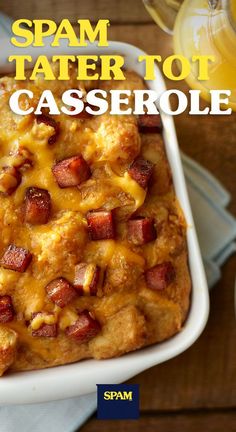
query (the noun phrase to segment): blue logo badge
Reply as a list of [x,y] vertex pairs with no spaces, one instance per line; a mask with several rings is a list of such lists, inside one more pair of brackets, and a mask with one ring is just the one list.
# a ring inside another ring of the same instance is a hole
[[139,384],[97,384],[97,419],[139,419]]

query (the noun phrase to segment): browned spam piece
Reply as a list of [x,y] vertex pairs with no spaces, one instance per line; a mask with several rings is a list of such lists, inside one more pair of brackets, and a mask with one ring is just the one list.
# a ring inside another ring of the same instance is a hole
[[138,116],[138,128],[141,133],[161,133],[163,126],[162,128],[162,123],[160,114],[144,114]]
[[29,265],[32,259],[32,254],[27,250],[21,247],[17,247],[16,245],[12,244],[11,243],[5,251],[0,261],[0,264],[3,268],[15,271],[22,273],[25,272]]
[[153,164],[150,162],[142,158],[138,158],[131,164],[128,170],[128,172],[131,178],[137,182],[141,187],[145,189],[147,187],[153,172]]
[[11,296],[7,295],[3,295],[5,296],[0,296],[0,323],[6,323],[11,321],[14,319],[15,313],[12,302]]
[[49,193],[47,190],[34,187],[30,187],[26,189],[24,207],[24,218],[25,222],[35,225],[36,224],[45,224],[49,221],[51,210],[51,198]]
[[49,145],[51,145],[55,143],[59,134],[60,130],[60,126],[58,122],[57,122],[52,118],[46,115],[42,114],[36,116],[36,120],[38,124],[43,123],[54,128],[54,134],[49,137],[48,142]]
[[91,240],[114,239],[115,237],[115,229],[112,211],[102,210],[95,210],[97,211],[92,211],[87,214],[88,229]]
[[64,278],[60,277],[53,280],[46,286],[46,290],[47,294],[51,301],[55,303],[58,306],[62,308],[71,302],[77,295],[76,291],[72,285]]
[[167,261],[157,265],[147,270],[145,274],[145,277],[147,285],[150,289],[161,291],[165,289],[169,284],[173,282],[176,276],[176,273],[172,263]]
[[[38,329],[32,329],[32,331],[31,333],[33,337],[44,337],[48,338],[49,337],[53,337],[53,338],[57,337],[57,325],[56,323],[52,324],[42,323]],[[40,316],[44,317],[49,315],[53,315],[53,314],[42,312],[32,313],[32,321],[35,317]]]
[[78,263],[75,268],[75,272],[74,287],[78,290],[81,295],[85,294],[95,296],[97,293],[100,274],[100,266],[99,268],[96,264],[90,263]]
[[57,325],[55,324],[50,324],[52,325],[47,324],[43,324],[40,328],[36,330],[32,330],[32,336],[35,337],[57,337]]
[[150,242],[156,239],[157,235],[155,227],[153,218],[140,217],[138,218],[129,220],[127,224],[128,232],[128,238],[133,244],[138,245],[142,245],[146,243]]
[[21,146],[20,145],[18,149],[11,152],[10,151],[10,155],[12,158],[12,166],[17,169],[21,171],[24,169],[26,169],[30,168],[33,164],[33,154],[26,148]]
[[83,155],[77,155],[63,160],[57,163],[53,166],[52,171],[59,186],[59,187],[64,188],[77,186],[91,177],[91,172],[89,166],[82,156]]
[[[78,118],[79,119],[84,120],[88,119],[92,117],[92,114],[90,114],[84,109],[90,105],[86,102],[85,97],[83,98],[84,106],[83,111],[80,112],[80,113],[73,115],[74,118]],[[76,99],[79,99],[79,95],[78,97],[77,93],[72,93],[71,96]],[[71,107],[70,110],[72,112],[76,109],[73,107]]]
[[66,328],[66,334],[77,342],[80,343],[85,343],[96,336],[100,331],[101,327],[98,321],[93,318],[92,317],[88,311],[82,311],[78,316],[78,320],[72,325]]

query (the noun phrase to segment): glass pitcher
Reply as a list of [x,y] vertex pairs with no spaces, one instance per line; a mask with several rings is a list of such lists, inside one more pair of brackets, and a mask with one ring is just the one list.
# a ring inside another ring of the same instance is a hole
[[231,90],[230,105],[236,112],[236,0],[142,0],[150,14],[160,27],[169,33],[173,34],[174,50],[176,54],[181,54],[190,59],[194,55],[214,55],[215,61],[209,64],[209,80],[202,82],[197,81],[197,72],[193,64],[191,74],[186,80],[192,88],[200,89],[204,98],[209,100],[209,90],[214,89]]

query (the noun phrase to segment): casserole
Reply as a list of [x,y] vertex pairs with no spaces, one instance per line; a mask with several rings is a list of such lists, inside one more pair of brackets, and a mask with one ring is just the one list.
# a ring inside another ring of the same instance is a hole
[[[162,118],[164,129],[163,135],[167,154],[173,177],[176,194],[184,213],[188,227],[187,231],[189,262],[192,281],[192,301],[189,316],[181,332],[172,338],[159,344],[116,359],[100,361],[92,360],[85,360],[79,363],[38,371],[15,373],[4,376],[0,382],[0,403],[27,403],[48,401],[76,396],[94,391],[102,376],[102,382],[115,383],[123,381],[145,369],[168,359],[178,354],[191,345],[198,336],[205,325],[208,313],[208,295],[207,286],[192,218],[185,186],[172,118],[163,114]],[[49,56],[58,53],[62,54],[70,52],[84,54],[104,54],[119,53],[125,57],[125,65],[127,69],[131,69],[144,77],[144,67],[135,60],[144,53],[133,46],[113,42],[106,48],[98,48],[92,45],[82,49],[68,48],[63,46],[56,50],[49,47],[45,48],[45,54]],[[156,80],[146,84],[160,94],[166,89],[159,71],[156,67]],[[37,48],[31,48],[26,51],[35,58],[37,54]],[[1,69],[4,73],[9,70],[9,66],[6,62]],[[7,58],[12,49],[6,45]],[[24,387],[24,396],[17,390]],[[19,50],[22,55],[24,50]]]

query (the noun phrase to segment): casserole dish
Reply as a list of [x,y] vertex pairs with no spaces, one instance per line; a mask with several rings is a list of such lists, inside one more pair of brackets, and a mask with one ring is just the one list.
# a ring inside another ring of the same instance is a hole
[[[192,295],[190,312],[186,322],[181,332],[167,341],[115,359],[99,361],[95,360],[85,360],[78,363],[42,370],[9,374],[0,379],[0,403],[12,404],[21,403],[35,403],[78,396],[95,391],[97,383],[116,383],[125,381],[143,370],[169,359],[182,352],[194,342],[201,332],[206,322],[208,314],[208,291],[203,267],[187,194],[173,122],[172,118],[163,113],[162,117],[164,129],[163,137],[165,142],[166,151],[172,173],[176,194],[185,215],[187,226],[187,233],[189,264],[192,281]],[[49,44],[44,50],[45,55],[73,53],[74,54],[112,54],[117,53],[125,57],[125,65],[128,69],[132,69],[140,75],[144,77],[144,66],[137,61],[138,56],[145,55],[142,51],[130,45],[111,41],[108,48],[99,48],[93,45],[81,49],[69,48],[64,45],[59,48],[51,48]],[[147,82],[148,87],[161,94],[165,89],[165,84],[157,66],[156,69],[156,81]],[[0,72],[6,73],[10,71],[9,64],[2,58]],[[7,58],[12,52],[13,48],[6,41],[3,50]],[[38,54],[38,48],[29,48],[26,53],[36,58]],[[24,50],[20,50],[19,54],[25,54]],[[23,396],[20,388],[25,388]]]

